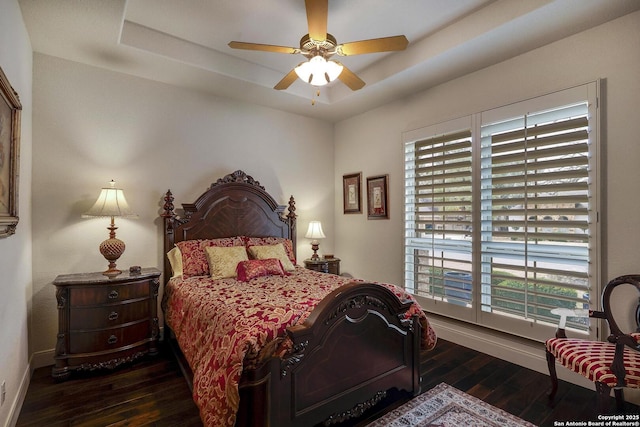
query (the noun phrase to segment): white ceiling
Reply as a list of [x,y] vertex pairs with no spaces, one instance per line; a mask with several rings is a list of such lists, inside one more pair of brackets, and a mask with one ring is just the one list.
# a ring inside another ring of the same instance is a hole
[[338,81],[322,88],[315,104],[310,105],[316,91],[310,86],[298,80],[285,91],[277,91],[272,88],[287,73],[305,58],[300,55],[238,50],[227,47],[230,40],[298,47],[300,38],[308,32],[304,0],[19,0],[34,51],[102,68],[335,122],[356,115],[375,107],[504,60],[640,9],[640,1],[633,0],[329,0],[328,32],[334,35],[339,43],[404,34],[409,40],[409,47],[403,52],[369,54],[340,58],[341,62],[367,82],[365,88],[354,92]]

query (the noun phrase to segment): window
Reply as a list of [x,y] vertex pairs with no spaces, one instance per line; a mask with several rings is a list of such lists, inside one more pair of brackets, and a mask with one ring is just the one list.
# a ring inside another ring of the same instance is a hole
[[[405,133],[405,287],[419,298],[427,310],[534,339],[544,340],[552,334],[559,318],[550,311],[556,308],[587,308],[596,303],[598,277],[597,234],[597,82],[452,121]],[[570,318],[567,326],[580,332],[593,335],[587,318]]]

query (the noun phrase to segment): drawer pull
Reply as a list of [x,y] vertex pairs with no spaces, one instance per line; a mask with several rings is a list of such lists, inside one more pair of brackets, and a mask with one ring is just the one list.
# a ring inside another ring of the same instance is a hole
[[113,290],[108,294],[109,299],[114,299],[118,298],[119,295],[117,290]]
[[117,337],[115,335],[111,335],[108,339],[108,344],[115,344],[117,341]]
[[117,320],[119,316],[120,315],[116,312],[111,312],[108,317],[109,320],[112,321]]

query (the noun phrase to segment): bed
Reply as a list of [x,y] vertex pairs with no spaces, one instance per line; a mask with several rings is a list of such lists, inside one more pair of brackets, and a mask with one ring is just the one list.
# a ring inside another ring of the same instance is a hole
[[163,206],[165,264],[164,269],[165,286],[162,306],[165,317],[165,337],[175,350],[205,426],[298,426],[333,425],[358,417],[393,393],[399,392],[411,396],[420,393],[420,354],[434,347],[436,337],[421,309],[403,289],[388,284],[370,283],[306,269],[296,264],[296,202],[292,196],[286,206],[279,205],[254,178],[239,170],[217,180],[193,203],[182,203],[182,212],[176,212],[172,191],[165,193]]

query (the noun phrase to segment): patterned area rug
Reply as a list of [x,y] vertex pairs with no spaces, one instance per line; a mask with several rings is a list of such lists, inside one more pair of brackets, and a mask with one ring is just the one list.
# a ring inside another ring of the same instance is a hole
[[368,425],[370,427],[457,427],[461,426],[488,427],[518,427],[525,426],[529,427],[534,425],[502,410],[494,407],[447,384],[441,383],[432,389],[418,396]]

